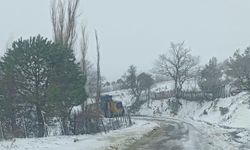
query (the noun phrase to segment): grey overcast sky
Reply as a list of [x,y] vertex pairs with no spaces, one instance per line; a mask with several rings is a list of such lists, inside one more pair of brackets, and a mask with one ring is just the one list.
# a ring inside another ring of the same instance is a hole
[[[209,58],[215,56],[222,60],[232,55],[236,48],[243,49],[250,45],[250,0],[80,0],[80,12],[79,23],[85,22],[88,27],[90,45],[88,54],[88,58],[95,64],[95,49],[93,33],[94,29],[98,29],[101,45],[101,67],[103,75],[109,80],[115,80],[122,75],[130,64],[136,65],[139,71],[149,71],[153,66],[153,64],[158,55],[166,52],[169,48],[170,42],[178,42],[185,41],[187,47],[191,47],[193,55],[199,55],[203,64],[207,62]],[[0,7],[0,45],[1,55],[3,54],[7,44],[21,36],[25,38],[39,34],[52,38],[49,8],[50,6],[50,0],[1,0]]]

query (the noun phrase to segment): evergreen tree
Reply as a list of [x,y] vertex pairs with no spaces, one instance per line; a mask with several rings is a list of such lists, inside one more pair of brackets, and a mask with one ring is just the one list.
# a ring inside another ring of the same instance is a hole
[[[10,62],[4,66],[2,61],[1,59],[0,66],[0,74],[1,72],[0,79],[0,96],[1,94],[0,103],[1,103],[0,107],[1,127],[3,131],[4,137],[8,138],[12,137],[17,136],[15,132],[17,129],[16,121],[17,107],[17,100],[18,96],[17,91],[15,87],[16,83],[15,74],[13,70],[14,64],[10,57],[8,60]],[[6,131],[6,135],[5,133]]]
[[137,78],[137,79],[139,83],[139,87],[144,91],[145,91],[146,95],[146,97],[148,104],[147,104],[149,107],[150,99],[150,94],[151,88],[154,83],[154,79],[150,76],[152,75],[142,72],[144,73],[139,74]]
[[[85,86],[85,78],[80,70],[79,64],[75,64],[75,58],[72,51],[62,45],[56,44],[40,36],[32,37],[28,40],[19,39],[18,41],[13,42],[12,47],[7,52],[0,63],[2,76],[0,82],[2,88],[1,89],[3,97],[6,102],[6,106],[9,104],[8,108],[10,112],[9,120],[14,128],[17,118],[17,106],[19,111],[23,113],[27,111],[27,107],[35,108],[37,124],[37,131],[36,136],[41,137],[45,135],[45,122],[47,116],[57,116],[62,117],[65,134],[68,134],[68,123],[70,112],[73,106],[81,104],[86,99]],[[4,112],[8,114],[8,111]]]
[[51,101],[49,109],[53,111],[55,115],[61,117],[63,125],[63,134],[69,134],[69,126],[68,126],[70,119],[70,114],[73,107],[74,106],[82,104],[86,99],[85,85],[86,81],[86,77],[82,72],[80,69],[79,64],[75,64],[75,58],[71,50],[62,47],[60,48],[54,49],[54,52],[58,55],[55,58],[53,54],[50,60],[51,68],[49,80],[48,99]]
[[[37,135],[41,138],[44,134],[44,118],[42,113],[45,102],[44,95],[45,97],[45,90],[47,86],[47,78],[48,68],[46,64],[46,54],[51,48],[52,43],[48,41],[40,36],[36,37],[33,37],[28,40],[24,40],[20,39],[12,43],[12,48],[8,49],[7,53],[3,58],[1,63],[3,70],[3,85],[7,87],[5,97],[8,102],[15,106],[25,105],[28,103],[36,107],[37,122],[38,126],[38,131]],[[10,118],[15,118],[14,113]],[[14,106],[12,112],[16,112]],[[13,122],[17,122],[14,119]]]
[[198,81],[199,86],[203,92],[208,94],[212,94],[212,99],[218,98],[219,97],[218,93],[218,89],[223,86],[225,81],[223,81],[222,76],[223,76],[222,69],[218,63],[217,60],[218,59],[214,57],[210,59],[208,64],[206,65],[204,69],[201,70],[200,78],[199,83]]
[[241,91],[246,91],[250,92],[250,66],[249,68],[250,60],[250,47],[248,47],[245,51],[244,53],[240,53],[240,52],[238,49],[234,54],[232,58],[231,56],[227,63],[228,69],[226,72],[228,76],[232,79],[235,86]]

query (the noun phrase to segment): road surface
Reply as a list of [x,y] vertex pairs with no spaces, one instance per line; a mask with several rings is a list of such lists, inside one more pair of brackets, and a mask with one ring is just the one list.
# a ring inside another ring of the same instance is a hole
[[156,129],[149,134],[138,141],[124,149],[127,150],[223,150],[225,147],[215,146],[213,140],[208,138],[209,136],[205,135],[192,125],[191,124],[176,120],[157,120],[155,121],[159,123],[160,127]]

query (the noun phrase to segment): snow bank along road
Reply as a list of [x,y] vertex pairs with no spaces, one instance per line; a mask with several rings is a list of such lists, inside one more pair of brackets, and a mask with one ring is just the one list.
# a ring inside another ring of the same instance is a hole
[[151,121],[137,120],[132,121],[136,123],[132,126],[118,130],[108,132],[110,133],[104,134],[105,133],[90,135],[68,136],[63,136],[39,138],[16,139],[11,140],[7,141],[0,141],[0,150],[111,150],[122,149],[123,146],[128,145],[134,142],[150,132],[159,126],[158,124]]
[[205,126],[200,126],[197,128],[196,126],[186,122],[174,119],[155,118],[147,117],[138,118],[136,119],[148,120],[157,122],[161,127],[152,132],[147,136],[145,136],[131,145],[126,148],[126,150],[240,150],[244,150],[249,148],[239,147],[234,145],[226,139],[222,139],[225,138],[218,131],[216,134],[210,133],[211,131]]

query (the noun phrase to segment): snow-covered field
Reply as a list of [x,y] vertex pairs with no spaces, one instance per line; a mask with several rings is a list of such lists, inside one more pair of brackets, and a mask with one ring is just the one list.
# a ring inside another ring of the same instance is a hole
[[134,120],[135,124],[133,126],[126,128],[120,130],[112,131],[106,134],[102,133],[102,134],[91,135],[69,136],[64,136],[50,137],[42,138],[20,139],[16,139],[8,141],[0,141],[0,150],[105,150],[105,149],[109,150],[120,148],[128,144],[132,143],[136,140],[140,138],[144,135],[150,132],[154,129],[158,127],[158,124],[154,123],[154,122],[138,120]]

